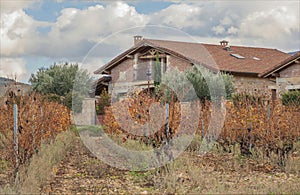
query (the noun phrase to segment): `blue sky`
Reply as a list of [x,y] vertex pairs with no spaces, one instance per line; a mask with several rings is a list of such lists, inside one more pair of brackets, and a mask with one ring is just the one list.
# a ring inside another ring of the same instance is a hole
[[19,81],[27,82],[31,74],[35,72],[42,67],[48,67],[54,63],[62,63],[66,61],[76,63],[92,72],[121,52],[132,45],[132,35],[140,34],[146,37],[188,41],[194,41],[215,44],[224,39],[229,40],[230,44],[247,46],[275,48],[287,52],[300,50],[300,26],[299,15],[300,5],[299,1],[175,1],[103,1],[95,0],[91,1],[41,0],[23,1],[1,0],[1,13],[0,24],[1,32],[0,43],[1,49],[0,76],[17,77]]

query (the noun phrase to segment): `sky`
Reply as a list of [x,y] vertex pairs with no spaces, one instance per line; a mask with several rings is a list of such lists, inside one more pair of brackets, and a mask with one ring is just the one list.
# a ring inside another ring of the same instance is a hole
[[31,74],[36,73],[39,68],[45,67],[66,62],[77,63],[91,73],[126,49],[133,45],[133,35],[141,35],[147,38],[163,39],[218,44],[222,40],[228,40],[230,45],[238,45],[256,47],[274,48],[285,52],[300,51],[300,1],[285,0],[281,1],[242,1],[233,0],[229,1],[177,1],[159,0],[145,1],[140,0],[130,1],[121,1],[79,0],[75,1],[59,0],[0,0],[0,76],[15,78],[19,81],[28,82]]

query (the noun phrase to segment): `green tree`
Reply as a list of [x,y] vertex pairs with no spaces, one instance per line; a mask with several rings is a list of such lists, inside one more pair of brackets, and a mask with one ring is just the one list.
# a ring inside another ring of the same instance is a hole
[[213,72],[201,66],[197,65],[196,64],[193,68],[186,71],[185,74],[188,79],[193,85],[197,95],[202,101],[207,100],[214,100],[219,99],[222,97],[226,99],[229,99],[234,91],[233,78],[233,76],[225,73],[219,72]]
[[63,103],[71,109],[72,107],[72,99],[73,101],[73,107],[75,112],[79,112],[81,109],[80,103],[83,98],[88,96],[88,95],[92,81],[92,77],[88,73],[86,70],[79,69],[78,64],[70,64],[66,63],[61,65],[54,64],[48,68],[42,68],[37,71],[37,73],[31,75],[29,81],[31,84],[33,90],[48,96],[49,97],[55,97],[54,99],[59,99],[56,97],[61,97],[60,99],[63,99]]
[[198,98],[202,101],[209,100],[218,100],[222,98],[228,99],[234,91],[234,86],[232,81],[233,77],[227,74],[219,72],[215,73],[209,70],[199,66],[194,66],[193,68],[189,69],[184,72],[180,71],[176,68],[169,71],[162,77],[162,85],[156,87],[156,92],[161,96],[168,101],[174,100],[173,95],[180,100],[189,101]]
[[154,85],[156,86],[160,84],[161,82],[161,64],[159,60],[159,54],[157,50],[156,53],[156,58],[154,70]]

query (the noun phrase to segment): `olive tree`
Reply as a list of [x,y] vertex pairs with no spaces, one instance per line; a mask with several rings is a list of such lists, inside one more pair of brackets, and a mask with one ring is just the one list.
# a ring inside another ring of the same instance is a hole
[[162,76],[162,84],[156,87],[156,92],[167,101],[173,101],[172,97],[185,101],[189,101],[195,99],[195,97],[200,99],[202,102],[206,100],[218,100],[222,98],[226,99],[230,98],[234,90],[233,79],[232,75],[227,74],[219,72],[213,72],[203,67],[195,65],[195,66],[183,72],[178,70],[177,68],[174,68]]
[[70,64],[66,63],[61,65],[55,64],[47,68],[42,68],[37,71],[37,73],[31,75],[29,81],[31,84],[33,90],[43,94],[55,100],[63,99],[64,104],[71,109],[72,107],[72,102],[78,102],[77,104],[75,103],[74,111],[78,113],[81,109],[81,105],[80,103],[82,99],[88,95],[92,81],[92,77],[88,74],[87,70],[83,70],[79,68],[78,64]]

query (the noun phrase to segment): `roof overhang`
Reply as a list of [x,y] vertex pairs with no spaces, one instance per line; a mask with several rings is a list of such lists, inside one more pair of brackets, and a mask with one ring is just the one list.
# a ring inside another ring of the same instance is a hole
[[282,62],[280,63],[276,66],[269,70],[267,70],[264,72],[258,75],[260,77],[264,77],[264,78],[274,75],[276,75],[276,71],[277,72],[295,63],[296,64],[298,64],[300,61],[300,52],[299,52],[294,55],[288,58]]
[[131,48],[130,48],[116,57],[108,63],[103,66],[94,72],[96,74],[108,74],[110,69],[117,65],[120,62],[129,56],[130,56],[135,52],[139,50],[143,47],[148,46],[158,50],[164,52],[181,59],[189,63],[194,64],[198,64],[203,66],[213,71],[223,71],[219,69],[204,63],[196,61],[197,60],[187,58],[187,57],[182,55],[167,48],[158,46],[150,42],[146,42],[148,41],[145,39],[139,43]]
[[133,47],[129,49],[122,53],[118,56],[116,57],[108,63],[101,67],[95,71],[93,72],[96,74],[108,74],[109,71],[107,70],[109,69],[119,62],[125,58],[130,54],[135,51],[139,49],[139,47]]

